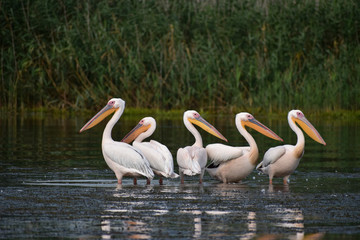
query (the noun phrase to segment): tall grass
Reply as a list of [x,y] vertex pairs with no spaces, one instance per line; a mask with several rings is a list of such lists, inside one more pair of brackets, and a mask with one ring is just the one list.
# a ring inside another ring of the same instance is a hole
[[358,110],[360,102],[360,3],[356,0],[341,1],[321,0],[289,1],[285,0],[181,1],[154,0],[138,1],[122,0],[116,1],[96,0],[80,1],[64,0],[54,1],[32,0],[14,1],[0,1],[1,43],[0,78],[0,107],[12,109],[37,107],[75,109],[92,107],[97,108],[114,95],[127,100],[127,106],[143,108],[170,109],[181,109],[196,108],[219,111],[234,111],[251,108],[269,111],[286,111],[295,107],[312,110]]

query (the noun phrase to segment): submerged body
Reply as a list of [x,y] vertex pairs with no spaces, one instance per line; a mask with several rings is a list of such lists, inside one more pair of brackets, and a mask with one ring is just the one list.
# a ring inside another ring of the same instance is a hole
[[120,118],[125,108],[125,102],[119,98],[114,98],[108,101],[106,106],[84,125],[80,132],[82,132],[95,126],[111,113],[115,112],[113,116],[107,124],[104,130],[102,140],[102,151],[104,159],[109,167],[116,175],[119,184],[122,184],[122,177],[127,176],[134,177],[134,184],[136,184],[136,177],[145,177],[149,179],[153,179],[154,174],[146,157],[138,150],[126,143],[122,142],[114,141],[111,136],[112,129]]
[[154,140],[150,140],[149,142],[143,142],[143,140],[151,136],[154,132],[156,128],[156,122],[154,118],[150,117],[145,117],[126,135],[122,141],[128,143],[133,142],[133,146],[141,151],[145,156],[149,162],[152,169],[154,173],[160,177],[159,182],[161,185],[163,182],[161,177],[172,178],[176,178],[180,176],[174,172],[174,166],[172,154],[166,146]]
[[263,160],[257,167],[258,170],[269,176],[269,183],[272,184],[273,177],[283,177],[283,183],[287,184],[289,176],[295,171],[298,166],[301,159],[304,153],[305,141],[304,135],[302,131],[296,124],[297,123],[301,126],[304,131],[314,140],[324,145],[327,145],[320,135],[310,122],[306,119],[303,113],[299,110],[293,110],[288,113],[288,122],[291,129],[296,133],[297,137],[297,141],[296,145],[284,145],[271,148],[264,154]]
[[238,182],[247,177],[255,168],[259,153],[257,145],[253,137],[246,131],[245,126],[248,126],[273,139],[282,141],[282,139],[269,129],[254,118],[251,114],[243,112],[236,115],[235,120],[236,127],[242,136],[246,139],[249,144],[249,147],[234,147],[221,144],[209,144],[206,148],[207,153],[212,162],[206,169],[211,176],[225,183]]
[[205,149],[203,145],[202,139],[200,134],[193,125],[194,124],[198,125],[206,131],[215,136],[223,140],[227,141],[225,137],[219,132],[210,124],[200,116],[200,114],[193,110],[189,110],[184,112],[183,119],[185,127],[192,133],[195,139],[195,143],[191,146],[187,146],[183,148],[179,148],[177,152],[177,161],[179,168],[179,172],[181,179],[181,183],[184,183],[184,175],[192,176],[195,175],[200,175],[199,181],[201,184],[207,162],[207,154]]

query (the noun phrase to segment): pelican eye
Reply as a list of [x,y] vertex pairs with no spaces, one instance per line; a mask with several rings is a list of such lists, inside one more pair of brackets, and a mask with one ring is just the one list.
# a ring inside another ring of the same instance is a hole
[[114,99],[113,101],[111,101],[110,100],[109,105],[114,105],[115,103]]
[[194,115],[194,118],[198,118],[200,115],[198,113],[194,113],[193,117]]

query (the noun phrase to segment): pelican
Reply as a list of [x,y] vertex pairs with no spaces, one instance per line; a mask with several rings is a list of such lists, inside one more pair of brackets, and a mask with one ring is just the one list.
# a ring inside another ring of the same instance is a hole
[[95,126],[111,113],[115,112],[114,114],[107,124],[104,130],[102,140],[102,150],[103,156],[107,164],[117,177],[118,184],[122,184],[122,180],[123,176],[129,176],[134,177],[134,184],[136,184],[136,177],[144,176],[149,179],[153,179],[154,174],[146,157],[138,150],[132,146],[126,143],[114,141],[111,136],[112,129],[120,118],[125,108],[125,101],[119,98],[112,98],[102,110],[100,111],[81,128],[80,133]]
[[249,134],[245,128],[245,126],[251,127],[266,136],[276,140],[283,141],[281,138],[268,128],[255,119],[252,115],[246,112],[241,112],[236,115],[235,120],[235,125],[242,136],[246,139],[249,144],[249,147],[234,147],[221,144],[209,144],[206,148],[207,153],[212,162],[206,169],[209,174],[213,177],[216,178],[224,183],[239,182],[250,174],[255,168],[259,153],[257,145],[253,137]]
[[161,186],[163,182],[161,177],[174,178],[180,177],[174,171],[174,166],[172,154],[166,146],[154,140],[150,140],[150,142],[141,142],[145,139],[151,136],[154,132],[156,128],[156,122],[154,118],[150,117],[146,117],[141,119],[137,125],[123,138],[122,142],[129,143],[134,140],[132,145],[136,148],[140,150],[147,158],[154,173],[160,177],[159,182]]
[[295,124],[297,123],[312,139],[321,144],[326,145],[325,141],[322,138],[318,132],[313,126],[305,117],[303,113],[299,110],[291,110],[288,114],[288,122],[292,130],[296,133],[297,137],[297,142],[295,146],[291,145],[284,145],[271,148],[264,154],[263,161],[255,168],[269,176],[269,183],[272,184],[273,177],[283,177],[283,183],[286,185],[288,182],[289,175],[293,173],[299,164],[300,160],[304,153],[305,141],[304,135],[300,128]]
[[207,156],[205,148],[203,146],[201,135],[193,125],[194,123],[211,134],[225,141],[228,141],[223,135],[204,119],[200,115],[199,113],[193,110],[189,110],[184,112],[183,119],[184,124],[186,128],[190,131],[195,138],[195,143],[191,146],[187,146],[183,148],[179,148],[177,152],[177,162],[179,166],[179,171],[181,179],[181,183],[184,183],[184,174],[191,176],[200,174],[200,178],[199,183],[202,183],[202,180],[207,162]]

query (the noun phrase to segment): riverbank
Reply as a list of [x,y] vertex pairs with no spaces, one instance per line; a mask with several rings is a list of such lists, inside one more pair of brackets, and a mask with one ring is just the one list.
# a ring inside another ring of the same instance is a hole
[[[0,117],[5,118],[17,116],[28,116],[35,115],[41,117],[49,116],[62,118],[63,117],[68,117],[79,116],[90,117],[94,115],[101,107],[96,110],[82,109],[72,110],[48,108],[25,108],[18,111],[11,110],[4,108],[0,109]],[[152,116],[161,119],[172,119],[181,118],[184,111],[189,109],[163,110],[158,109],[136,108],[126,108],[123,117],[138,119],[147,116]],[[203,115],[213,116],[215,115],[220,116],[235,115],[236,113],[244,111],[249,112],[255,116],[261,116],[265,115],[269,118],[274,119],[286,118],[288,111],[269,112],[261,109],[247,109],[233,108],[227,111],[223,108],[222,111],[210,111],[202,109],[195,109]],[[315,118],[332,119],[336,118],[343,120],[360,120],[360,110],[356,111],[344,110],[337,110],[331,111],[327,110],[321,111],[301,110],[306,114]]]
[[126,0],[112,1],[59,1],[49,4],[39,0],[27,1],[6,1],[1,3],[0,20],[3,24],[0,33],[0,106],[15,110],[41,107],[66,110],[89,109],[95,110],[112,96],[119,96],[127,101],[127,107],[165,110],[189,108],[220,112],[236,112],[240,109],[256,112],[272,113],[285,112],[295,107],[322,113],[324,109],[328,112],[338,109],[356,111],[360,109],[360,64],[360,46],[359,42],[360,28],[360,2],[356,0],[340,1],[289,1],[285,0],[269,1],[236,0],[232,1],[130,1]]

